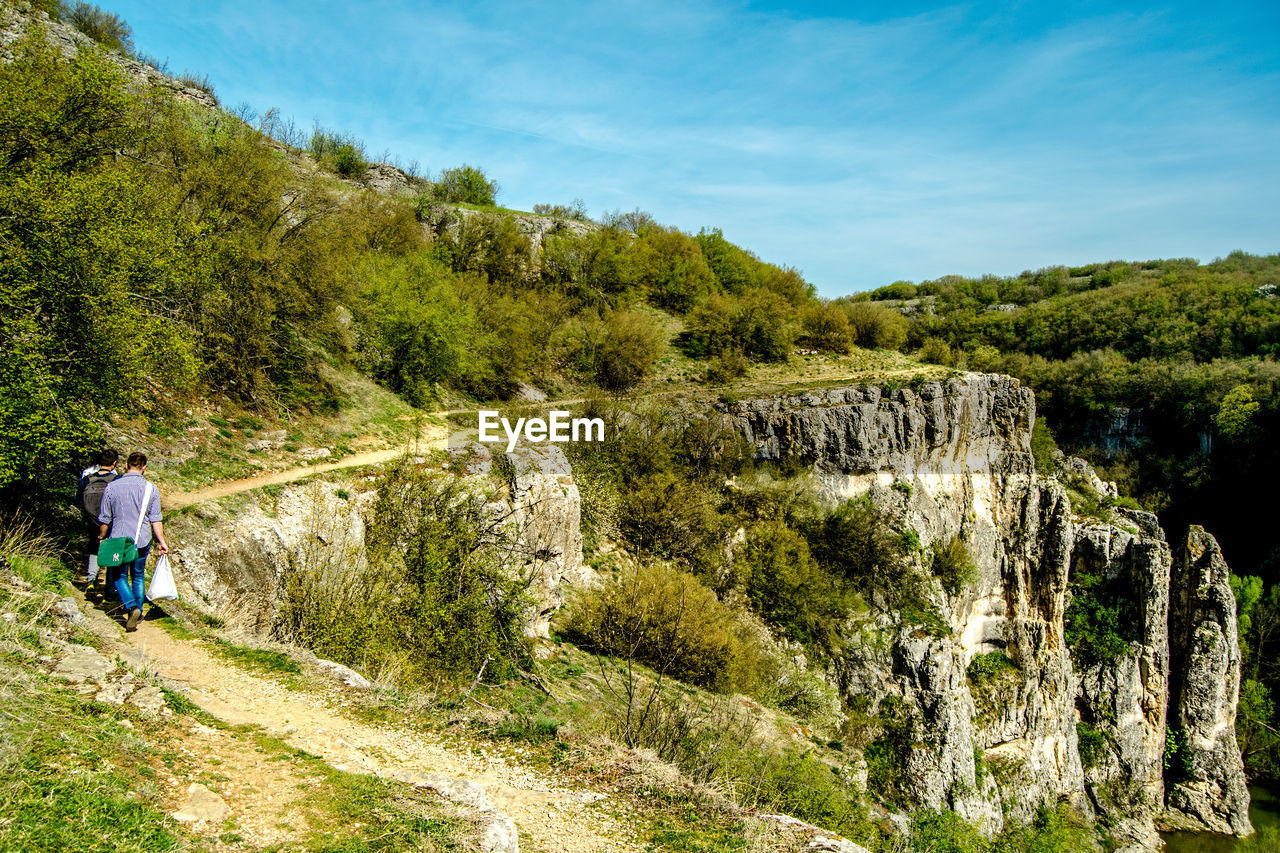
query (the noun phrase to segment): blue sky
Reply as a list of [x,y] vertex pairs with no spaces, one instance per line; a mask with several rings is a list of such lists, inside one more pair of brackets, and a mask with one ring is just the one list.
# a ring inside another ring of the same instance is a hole
[[306,129],[315,122],[362,137],[372,155],[386,151],[433,172],[465,162],[482,167],[501,184],[500,204],[518,208],[583,198],[591,214],[639,207],[687,231],[713,226],[770,262],[796,266],[828,297],[943,274],[1007,274],[1062,263],[1165,257],[1214,258],[1238,248],[1260,253],[1280,252],[1280,3],[1028,3],[995,4],[612,1],[596,3],[277,2],[273,0],[151,3],[99,0],[132,24],[138,49],[210,78],[226,106],[277,107]]

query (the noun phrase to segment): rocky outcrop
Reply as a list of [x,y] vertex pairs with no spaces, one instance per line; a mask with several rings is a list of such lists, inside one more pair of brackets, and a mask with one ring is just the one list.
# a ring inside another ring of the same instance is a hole
[[[821,496],[831,503],[866,495],[895,512],[903,527],[916,531],[923,551],[914,559],[936,621],[900,613],[855,619],[848,627],[847,653],[832,672],[849,702],[874,712],[890,699],[905,707],[913,741],[901,786],[906,810],[946,806],[994,833],[1009,819],[1028,820],[1040,807],[1064,800],[1103,823],[1124,850],[1158,850],[1157,824],[1167,823],[1165,804],[1183,827],[1222,832],[1247,832],[1247,795],[1233,728],[1239,662],[1231,594],[1217,548],[1198,540],[1171,576],[1172,555],[1155,515],[1110,507],[1116,492],[1079,459],[1059,460],[1060,479],[1039,476],[1029,447],[1035,397],[1014,378],[969,374],[899,389],[843,388],[725,405],[725,415],[764,459],[796,458],[811,468]],[[1094,656],[1068,634],[1068,617],[1086,607],[1112,608],[1119,615],[1121,640]],[[929,549],[958,537],[978,567],[973,581],[950,593],[926,572]],[[1193,759],[1186,779],[1165,784],[1166,716],[1186,737]],[[985,678],[968,670],[977,657],[1006,661],[999,677]],[[1096,518],[1077,513],[1071,501],[1088,492]]]
[[1107,660],[1095,661],[1086,656],[1077,661],[1077,710],[1086,735],[1094,738],[1084,749],[1086,790],[1097,815],[1111,827],[1113,837],[1127,846],[1142,849],[1159,848],[1151,817],[1160,813],[1164,794],[1163,765],[1166,705],[1169,679],[1168,609],[1171,552],[1152,514],[1131,512],[1116,521],[1130,529],[1095,522],[1079,525],[1072,548],[1072,577],[1094,577],[1108,600],[1116,602],[1127,650]]
[[505,531],[506,554],[505,563],[508,569],[526,582],[530,604],[524,620],[526,635],[534,637],[548,638],[551,619],[564,603],[568,587],[590,585],[595,573],[584,565],[582,556],[581,501],[568,461],[559,446],[544,444],[519,446],[514,452],[502,454],[494,461],[486,445],[471,445],[466,449],[473,454],[469,469],[473,473],[498,473],[505,485],[490,501],[489,510]]
[[[96,42],[70,25],[50,20],[45,12],[30,8],[18,10],[0,9],[0,60],[7,61],[11,58],[10,45],[22,38],[35,26],[43,30],[51,44],[65,56],[72,56],[81,49],[96,49]],[[112,51],[104,51],[104,56],[121,71],[132,85],[139,88],[156,87],[179,99],[215,110],[220,103],[212,91],[190,80],[170,77],[153,66],[126,55]]]
[[1192,527],[1175,561],[1170,620],[1170,638],[1174,677],[1169,700],[1169,725],[1181,755],[1174,754],[1175,770],[1166,794],[1169,824],[1182,828],[1206,827],[1216,832],[1246,834],[1252,830],[1247,813],[1249,798],[1235,732],[1235,722],[1242,661],[1238,644],[1235,600],[1229,584],[1229,571],[1216,540],[1200,527]]
[[175,541],[183,543],[176,553],[178,565],[175,574],[183,599],[201,603],[233,627],[262,635],[271,633],[275,627],[282,580],[289,569],[311,570],[325,577],[337,577],[346,572],[361,572],[366,565],[364,515],[360,499],[333,485],[319,480],[282,487],[274,496],[264,495],[265,500],[223,510],[215,505],[199,508],[194,515],[199,524],[184,524]]
[[[302,570],[341,585],[340,578],[363,572],[369,564],[365,546],[366,518],[377,496],[371,491],[354,494],[333,483],[317,480],[286,486],[256,502],[246,501],[227,510],[215,506],[202,507],[180,521],[177,575],[183,598],[200,603],[236,628],[267,635],[275,630],[283,580],[289,570]],[[550,617],[563,604],[566,585],[590,582],[591,571],[583,567],[579,493],[562,450],[549,445],[505,455],[495,465],[483,448],[461,475],[471,480],[477,500],[485,500],[499,530],[507,570],[526,581],[529,600],[525,629],[529,636],[548,637]]]

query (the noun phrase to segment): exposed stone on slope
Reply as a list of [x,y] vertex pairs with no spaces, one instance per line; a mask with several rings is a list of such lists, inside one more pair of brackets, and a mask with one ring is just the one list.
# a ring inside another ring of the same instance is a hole
[[[275,625],[283,578],[289,569],[305,569],[335,579],[363,571],[367,565],[365,512],[370,511],[372,494],[345,497],[333,484],[314,481],[282,487],[274,499],[274,506],[250,505],[222,518],[212,509],[201,510],[212,525],[184,527],[176,577],[184,596],[187,590],[234,626],[260,634],[270,634]],[[544,444],[505,455],[499,468],[506,484],[490,505],[495,517],[501,518],[511,541],[504,559],[508,570],[529,582],[530,607],[524,628],[530,636],[548,637],[550,618],[563,603],[566,585],[589,583],[593,573],[583,565],[579,494],[561,448]],[[492,464],[486,448],[479,454],[468,475],[487,478]],[[478,493],[490,484],[476,479]]]
[[[0,59],[7,61],[10,57],[9,45],[21,38],[27,33],[33,22],[43,27],[51,44],[65,56],[73,56],[79,49],[97,49],[97,43],[68,24],[50,20],[43,11],[32,9],[23,14],[15,14],[3,8],[0,19]],[[201,88],[168,76],[153,67],[128,56],[107,50],[104,55],[122,71],[133,85],[142,88],[153,86],[168,90],[175,97],[212,109],[219,107],[215,96]]]
[[205,605],[221,614],[233,626],[265,634],[273,629],[282,576],[291,567],[312,569],[326,575],[361,570],[367,561],[364,550],[365,525],[358,503],[339,496],[335,487],[318,481],[283,487],[276,496],[273,511],[253,504],[226,518],[219,518],[208,528],[184,529],[183,545],[177,552],[179,566],[174,574],[182,592],[187,586]]
[[[1248,797],[1233,729],[1239,668],[1234,609],[1224,564],[1210,536],[1193,535],[1184,568],[1173,580],[1175,612],[1170,611],[1170,551],[1155,515],[1118,509],[1112,524],[1076,515],[1063,485],[1037,476],[1029,448],[1035,401],[1030,391],[1008,377],[971,374],[910,389],[844,388],[726,405],[726,415],[764,458],[797,458],[812,467],[823,498],[832,503],[866,494],[895,509],[925,547],[959,536],[977,563],[977,581],[951,596],[934,582],[928,597],[950,631],[896,624],[886,618],[856,620],[848,626],[845,657],[833,671],[846,697],[876,709],[887,696],[901,698],[911,710],[912,734],[921,747],[911,750],[903,783],[909,809],[947,806],[993,832],[1008,818],[1027,820],[1041,806],[1067,799],[1086,815],[1098,815],[1125,850],[1158,850],[1157,821],[1228,833],[1246,830]],[[1064,639],[1070,579],[1077,570],[1097,575],[1123,592],[1129,649],[1116,660],[1077,671]],[[1194,744],[1191,778],[1165,789],[1163,766],[1167,707],[1170,725],[1180,726]],[[980,688],[967,683],[965,668],[976,655],[1001,651],[1018,670]],[[1116,494],[1082,459],[1061,459],[1064,479],[1104,498]],[[1079,755],[1078,720],[1100,731],[1105,745],[1086,772]],[[974,750],[991,774],[977,773]],[[1171,675],[1181,675],[1171,699]],[[1174,815],[1162,819],[1165,801]]]
[[340,663],[317,658],[315,662],[318,669],[346,686],[361,689],[369,689],[373,686],[371,682],[358,672]]
[[1229,570],[1216,540],[1201,528],[1192,526],[1174,564],[1170,627],[1173,668],[1173,682],[1169,703],[1169,729],[1184,738],[1186,773],[1170,777],[1166,797],[1170,824],[1200,826],[1222,833],[1248,834],[1252,830],[1247,813],[1249,798],[1235,732],[1235,721],[1240,682],[1241,658],[1237,640],[1236,602],[1229,585]]
[[507,518],[513,544],[507,563],[508,568],[529,581],[530,609],[525,618],[525,634],[534,637],[548,637],[551,619],[564,603],[567,587],[591,584],[594,574],[582,561],[583,540],[580,527],[581,501],[568,461],[559,447],[546,444],[523,446],[503,456],[506,465],[508,494],[502,497],[495,509]]
[[88,646],[72,644],[67,647],[66,653],[53,670],[54,677],[74,683],[94,682],[100,685],[105,684],[108,675],[116,669],[115,664],[96,650]]
[[1165,708],[1169,679],[1168,614],[1170,551],[1156,525],[1147,525],[1157,536],[1123,530],[1101,523],[1091,523],[1078,528],[1072,554],[1073,572],[1085,572],[1101,577],[1103,582],[1125,592],[1126,610],[1122,611],[1123,626],[1135,631],[1127,652],[1114,660],[1084,668],[1079,674],[1079,708],[1083,722],[1101,732],[1105,740],[1092,766],[1085,769],[1086,787],[1097,813],[1108,821],[1115,839],[1147,849],[1160,845],[1151,818],[1161,810],[1164,797],[1163,756],[1165,737]]
[[192,783],[188,788],[184,804],[170,816],[174,819],[181,822],[219,824],[231,816],[231,810],[223,798],[202,784]]

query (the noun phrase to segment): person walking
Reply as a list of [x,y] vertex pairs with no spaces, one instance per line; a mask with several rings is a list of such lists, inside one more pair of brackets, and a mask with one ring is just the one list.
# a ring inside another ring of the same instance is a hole
[[164,556],[169,550],[164,534],[159,490],[145,478],[147,459],[144,453],[134,452],[128,457],[126,473],[106,485],[98,516],[100,540],[122,537],[132,538],[137,548],[137,559],[120,567],[115,586],[126,613],[126,631],[134,631],[141,617],[145,594],[145,569],[153,538],[158,547],[157,553]]
[[87,566],[85,576],[86,595],[96,595],[96,581],[99,570],[97,558],[97,548],[99,540],[99,526],[98,517],[106,486],[118,477],[115,467],[118,459],[118,452],[112,448],[104,448],[97,456],[94,464],[84,470],[79,481],[76,500],[86,524],[88,540]]

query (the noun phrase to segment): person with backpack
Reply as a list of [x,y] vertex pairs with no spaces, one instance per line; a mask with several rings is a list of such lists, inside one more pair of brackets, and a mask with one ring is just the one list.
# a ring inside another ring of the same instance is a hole
[[144,477],[148,458],[143,453],[135,452],[128,457],[126,473],[106,485],[98,515],[100,540],[128,538],[136,548],[137,558],[120,565],[115,587],[126,613],[126,631],[134,631],[143,614],[142,609],[145,597],[145,569],[153,538],[161,555],[167,554],[169,549],[164,535],[159,490]]
[[87,593],[94,593],[99,569],[97,555],[99,536],[98,516],[106,486],[118,476],[115,469],[118,458],[118,452],[112,448],[105,448],[97,455],[95,463],[84,470],[79,481],[76,500],[86,525],[89,539],[85,580]]

